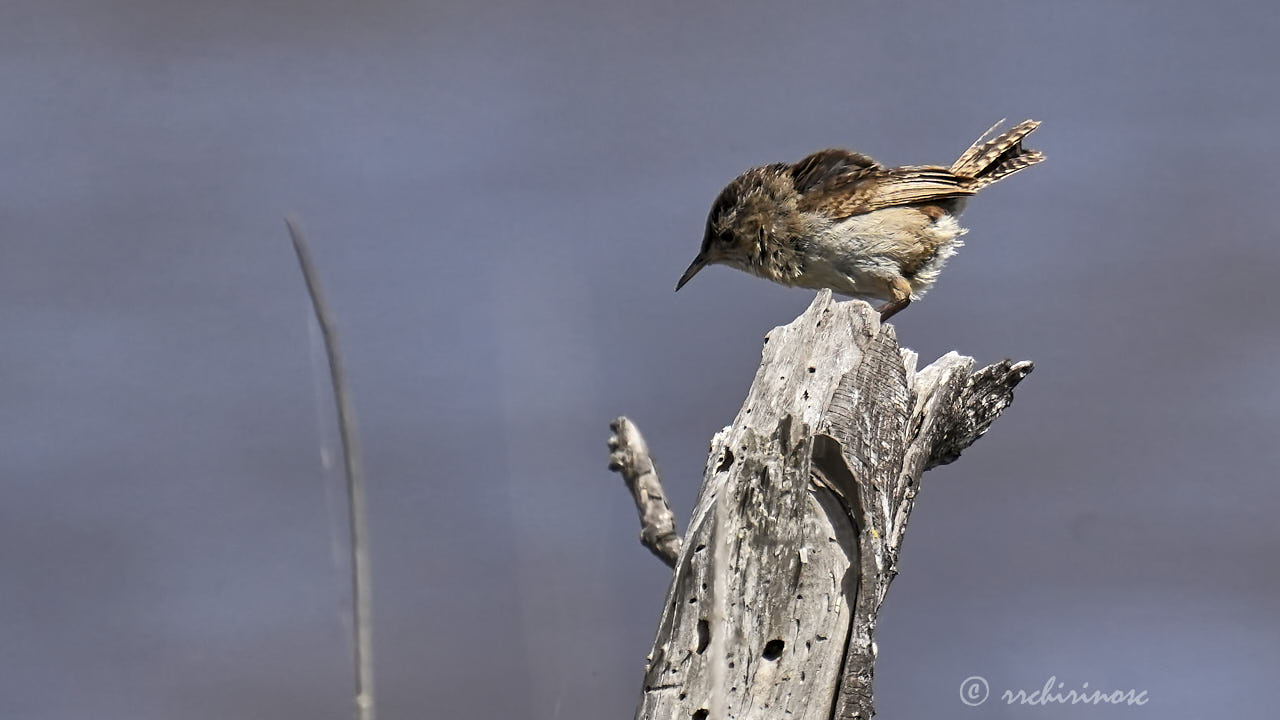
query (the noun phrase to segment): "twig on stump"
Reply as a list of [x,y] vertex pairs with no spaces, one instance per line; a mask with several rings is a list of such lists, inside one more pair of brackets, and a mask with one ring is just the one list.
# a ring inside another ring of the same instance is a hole
[[613,433],[609,440],[610,455],[609,468],[621,474],[634,500],[641,524],[641,543],[670,567],[674,568],[681,546],[681,541],[676,529],[675,519],[667,501],[664,490],[644,439],[638,428],[627,417],[619,417],[609,424]]
[[1011,402],[1013,389],[1032,369],[1031,363],[1004,362],[973,372],[973,359],[950,353],[918,372],[915,353],[899,348],[893,327],[881,324],[871,306],[859,301],[837,303],[823,290],[799,318],[767,335],[760,369],[733,424],[715,435],[704,479],[675,568],[654,647],[649,656],[637,719],[705,720],[790,717],[796,720],[869,719],[873,716],[874,630],[879,608],[898,567],[899,551],[923,471],[955,460]]
[[375,720],[372,647],[371,578],[364,479],[354,413],[341,360],[336,324],[325,300],[300,223],[295,217],[286,217],[286,224],[324,341],[337,410],[338,426],[343,453],[348,502],[351,548],[353,609],[354,621],[352,625],[356,683],[355,704],[357,720]]

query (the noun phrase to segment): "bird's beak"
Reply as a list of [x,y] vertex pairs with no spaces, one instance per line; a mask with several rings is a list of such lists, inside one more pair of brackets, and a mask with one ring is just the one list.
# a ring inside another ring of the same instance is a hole
[[706,257],[700,253],[695,258],[680,278],[675,288],[677,292],[704,267],[708,264]]

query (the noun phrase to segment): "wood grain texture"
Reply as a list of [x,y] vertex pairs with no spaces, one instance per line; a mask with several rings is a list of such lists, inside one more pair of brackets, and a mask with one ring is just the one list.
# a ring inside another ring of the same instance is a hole
[[1001,363],[972,373],[973,360],[951,353],[918,372],[914,353],[900,349],[892,326],[882,325],[872,307],[860,301],[837,302],[824,290],[795,321],[768,333],[757,375],[735,420],[714,436],[703,481],[675,567],[653,648],[648,657],[637,719],[792,718],[810,720],[872,717],[876,616],[898,568],[899,551],[923,471],[956,459],[1012,401],[1012,390],[1031,370],[1030,363]]

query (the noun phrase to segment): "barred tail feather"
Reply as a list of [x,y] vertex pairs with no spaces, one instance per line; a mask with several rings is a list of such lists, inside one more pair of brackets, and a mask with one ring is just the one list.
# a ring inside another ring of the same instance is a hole
[[985,133],[958,158],[951,168],[951,173],[973,179],[972,189],[977,190],[1025,168],[1043,161],[1045,157],[1040,151],[1022,147],[1022,140],[1041,124],[1033,120],[1026,120],[990,140],[986,139],[1002,125],[1003,120]]

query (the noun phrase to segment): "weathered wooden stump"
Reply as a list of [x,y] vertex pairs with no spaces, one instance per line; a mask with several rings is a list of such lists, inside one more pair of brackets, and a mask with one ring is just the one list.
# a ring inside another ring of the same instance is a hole
[[642,542],[675,570],[647,668],[636,718],[684,720],[779,718],[818,720],[873,717],[874,630],[878,611],[897,569],[901,544],[923,471],[955,460],[1011,404],[1013,388],[1033,369],[1031,363],[1004,361],[973,372],[973,359],[950,353],[917,372],[915,352],[899,348],[892,325],[881,325],[877,313],[861,301],[836,302],[823,290],[798,319],[767,334],[760,368],[736,419],[713,438],[701,488],[683,543],[641,434],[625,417],[613,421],[611,467],[626,478],[642,520]]

